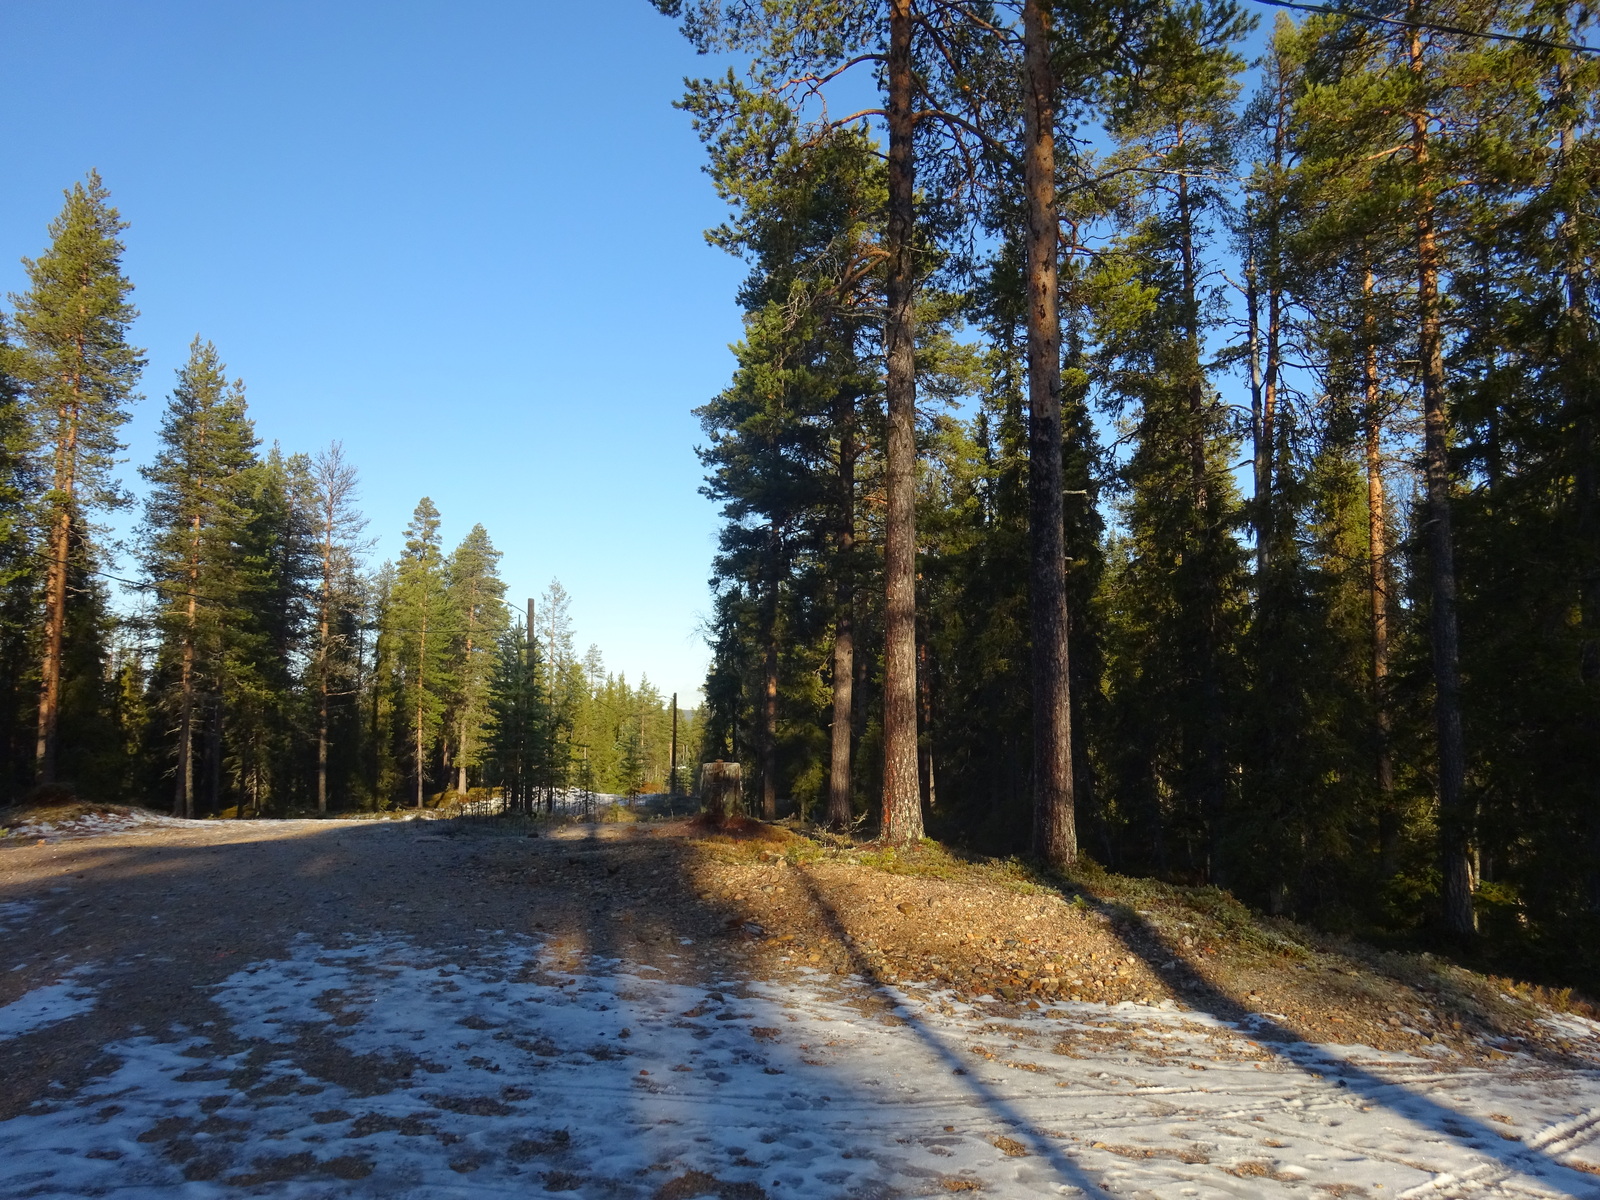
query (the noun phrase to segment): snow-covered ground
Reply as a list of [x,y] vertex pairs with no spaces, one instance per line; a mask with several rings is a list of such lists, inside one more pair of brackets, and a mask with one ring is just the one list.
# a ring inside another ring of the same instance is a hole
[[134,832],[204,827],[208,822],[172,817],[138,808],[110,808],[102,810],[87,810],[65,817],[47,816],[0,830],[0,836],[23,840],[43,838],[52,840],[64,837],[85,837]]
[[[670,982],[653,969],[584,956],[576,944],[508,938],[466,959],[398,938],[325,945],[302,939],[288,959],[251,963],[221,983],[193,1025],[143,1033],[104,1047],[116,1067],[80,1092],[0,1124],[0,1195],[50,1197],[369,1196],[431,1198],[555,1193],[614,1198],[895,1197],[982,1190],[988,1196],[1250,1197],[1284,1195],[1424,1198],[1600,1196],[1600,1075],[1516,1057],[1487,1069],[1351,1047],[1278,1046],[1194,1012],[1065,1003],[1009,1016],[935,992],[873,990],[861,981],[809,974],[792,986],[725,980],[709,990]],[[76,981],[77,992],[35,1006],[53,1014],[88,1003]],[[1592,1049],[1600,1027],[1562,1017]]]
[[230,818],[180,818],[140,808],[108,808],[101,810],[88,810],[65,817],[47,815],[0,830],[0,839],[10,838],[20,842],[42,839],[51,842],[66,839],[176,831],[226,831],[233,828],[257,834],[262,827],[277,832],[289,832],[381,820],[410,821],[437,817],[433,810],[424,810],[423,814],[405,810],[373,816],[345,816],[236,822]]
[[0,1007],[0,1041],[8,1040],[88,1012],[95,1007],[95,991],[77,978],[86,972],[80,968],[54,983],[33,989],[14,1002]]

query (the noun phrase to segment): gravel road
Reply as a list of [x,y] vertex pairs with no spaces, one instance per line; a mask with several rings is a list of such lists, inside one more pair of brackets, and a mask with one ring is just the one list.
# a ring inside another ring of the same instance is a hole
[[[1449,1053],[1273,1041],[1249,1023],[1163,1003],[1003,1002],[835,964],[761,928],[735,901],[781,905],[804,881],[781,866],[709,868],[680,827],[576,826],[542,838],[492,836],[436,822],[145,822],[126,830],[0,843],[0,1197],[422,1197],[551,1194],[645,1200],[932,1196],[972,1190],[995,1196],[1255,1197],[1260,1196],[1547,1197],[1600,1195],[1600,1074],[1520,1054],[1486,1066]],[[1600,1028],[1572,1017],[1564,1037],[1600,1047]],[[846,886],[830,866],[815,886]]]

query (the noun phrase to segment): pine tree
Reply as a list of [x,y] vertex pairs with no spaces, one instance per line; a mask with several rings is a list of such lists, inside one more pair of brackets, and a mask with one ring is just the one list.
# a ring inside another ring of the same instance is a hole
[[718,587],[747,591],[759,629],[760,676],[751,683],[760,701],[754,734],[762,814],[773,817],[785,767],[780,761],[781,660],[795,647],[794,625],[784,619],[797,593],[808,588],[795,574],[826,575],[833,583],[833,720],[829,790],[834,824],[850,821],[854,646],[856,486],[861,400],[877,389],[877,371],[862,358],[879,295],[876,249],[884,178],[867,141],[852,130],[806,139],[786,106],[730,83],[718,90],[694,89],[686,102],[711,150],[711,174],[733,209],[732,219],[709,234],[715,243],[746,258],[753,268],[740,295],[747,311],[745,338],[734,351],[739,363],[731,386],[697,412],[711,441],[701,452],[709,496],[722,502],[726,523],[715,568]]
[[[916,301],[919,281],[927,266],[917,258],[915,140],[926,113],[914,102],[914,32],[917,14],[911,0],[886,0],[872,4],[842,4],[834,0],[816,0],[800,5],[727,7],[709,0],[685,6],[678,0],[654,0],[669,15],[685,14],[684,31],[701,49],[756,50],[751,92],[777,97],[799,109],[824,83],[797,89],[794,80],[833,81],[860,63],[880,63],[888,148],[886,220],[881,248],[884,267],[883,345],[887,418],[885,449],[883,743],[882,831],[894,843],[917,842],[923,830],[918,768],[915,553],[916,445]],[[715,86],[704,80],[697,86],[703,94]]]
[[1060,238],[1055,145],[1056,83],[1052,63],[1051,12],[1038,0],[1023,0],[1024,86],[1023,102],[1025,134],[1023,169],[1027,211],[1027,323],[1029,374],[1030,603],[1032,651],[1034,853],[1054,866],[1069,866],[1078,853],[1074,806],[1065,539],[1062,487],[1061,363],[1058,252]]
[[12,298],[19,341],[26,356],[32,436],[48,486],[43,498],[44,611],[36,753],[38,782],[55,782],[63,672],[63,648],[72,594],[68,586],[74,524],[98,510],[123,503],[112,473],[121,444],[117,439],[145,359],[125,338],[136,313],[128,298],[132,286],[121,270],[123,223],[97,173],[67,191],[65,207],[50,227],[51,247],[37,259],[24,259],[30,290]]

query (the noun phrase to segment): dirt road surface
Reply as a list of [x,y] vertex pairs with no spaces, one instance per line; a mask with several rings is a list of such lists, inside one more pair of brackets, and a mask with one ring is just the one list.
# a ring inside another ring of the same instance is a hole
[[[488,836],[436,822],[158,823],[123,832],[0,845],[0,1197],[472,1197],[545,1195],[656,1200],[952,1195],[1169,1197],[1348,1196],[1433,1198],[1600,1196],[1600,1075],[1582,1066],[1519,1054],[1487,1065],[1448,1052],[1275,1040],[1258,1024],[1173,1003],[1006,1002],[873,973],[869,950],[837,963],[789,948],[727,899],[847,885],[837,867],[713,887],[684,829],[576,826],[542,838]],[[1573,1017],[1564,1036],[1587,1046],[1600,1031]]]

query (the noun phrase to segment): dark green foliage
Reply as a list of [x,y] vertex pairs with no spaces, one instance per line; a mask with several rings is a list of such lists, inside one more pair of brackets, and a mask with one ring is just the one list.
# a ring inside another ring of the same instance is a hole
[[[1465,828],[1481,932],[1470,951],[1503,967],[1570,981],[1600,981],[1600,399],[1593,262],[1598,62],[1557,49],[1474,38],[1459,30],[1536,31],[1556,42],[1579,36],[1588,14],[1543,2],[1491,7],[1444,1],[1408,11],[1456,30],[1410,30],[1334,17],[1281,18],[1244,100],[1246,18],[1232,3],[1055,6],[1058,195],[1078,816],[1084,848],[1119,868],[1225,885],[1254,905],[1376,935],[1427,939],[1460,924],[1440,882]],[[1029,782],[1027,433],[1023,389],[1020,74],[1014,7],[913,4],[926,108],[917,134],[921,268],[950,290],[923,293],[917,632],[929,828],[992,851],[1027,847]],[[875,378],[882,361],[870,340],[825,336],[810,249],[876,236],[870,213],[812,205],[784,181],[785,163],[809,161],[808,184],[825,185],[834,130],[816,123],[815,96],[781,81],[832,66],[876,36],[863,25],[820,34],[821,5],[663,5],[702,48],[753,52],[750,75],[694,84],[688,97],[734,219],[710,236],[756,266],[740,297],[749,314],[733,385],[706,408],[708,491],[725,505],[703,753],[759,761],[764,672],[778,663],[780,787],[800,797],[826,767],[829,506],[816,500],[840,428],[810,374],[825,343],[834,377]],[[1443,653],[1434,628],[1441,510],[1451,512],[1467,770],[1462,803],[1440,818]],[[882,602],[868,588],[856,592],[858,790],[876,791]],[[1443,392],[1445,481],[1422,507],[1422,411]],[[864,503],[852,555],[864,580],[881,554],[882,518]],[[874,416],[863,408],[862,496],[882,470]],[[1427,293],[1438,287],[1440,372],[1430,367]],[[970,323],[960,354],[939,333],[953,317]]]
[[457,790],[465,793],[469,769],[478,766],[483,752],[479,732],[487,720],[487,701],[497,639],[508,624],[504,600],[505,586],[498,574],[499,551],[495,549],[482,524],[475,525],[448,558],[446,570],[452,612],[450,654],[456,665],[446,722],[457,772]]
[[498,640],[486,694],[488,717],[483,758],[488,783],[501,789],[506,806],[512,811],[537,812],[549,799],[553,790],[566,784],[560,760],[558,716],[542,681],[546,671],[538,640],[528,641],[523,622],[515,622]]

